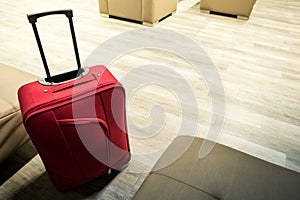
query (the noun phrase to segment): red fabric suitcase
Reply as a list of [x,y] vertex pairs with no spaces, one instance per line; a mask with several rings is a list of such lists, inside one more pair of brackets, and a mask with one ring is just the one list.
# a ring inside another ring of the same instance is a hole
[[[87,182],[100,176],[105,173],[109,172],[111,168],[118,169],[130,161],[129,143],[126,124],[125,101],[125,92],[122,86],[109,71],[105,66],[95,66],[83,69],[80,65],[75,35],[72,22],[72,10],[64,10],[62,11],[57,11],[28,15],[29,20],[32,24],[47,74],[47,78],[24,85],[19,89],[18,94],[21,109],[23,117],[23,122],[29,134],[32,141],[40,155],[47,171],[52,181],[59,191],[67,190]],[[51,77],[47,65],[35,24],[37,18],[51,14],[65,14],[69,19],[78,66],[78,70],[73,71]]]

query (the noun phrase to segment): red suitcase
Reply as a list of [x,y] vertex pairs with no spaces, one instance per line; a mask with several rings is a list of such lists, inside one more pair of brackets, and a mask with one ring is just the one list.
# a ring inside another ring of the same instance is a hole
[[[46,169],[52,181],[59,191],[67,190],[87,182],[100,176],[105,173],[109,172],[111,168],[118,169],[130,161],[130,157],[129,144],[126,125],[125,102],[125,92],[122,86],[108,70],[103,66],[95,66],[88,68],[81,68],[74,30],[72,20],[72,10],[63,10],[36,14],[27,16],[33,27],[44,65],[47,74],[47,78],[24,85],[18,90],[18,95],[23,118],[23,122],[29,134],[31,139],[42,159]],[[36,27],[37,18],[53,14],[64,14],[68,17],[78,66],[77,70],[54,76],[50,76],[49,70],[47,64]]]

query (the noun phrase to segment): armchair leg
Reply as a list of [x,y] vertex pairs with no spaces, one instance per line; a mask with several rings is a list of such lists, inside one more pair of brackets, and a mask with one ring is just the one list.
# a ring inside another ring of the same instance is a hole
[[238,19],[244,20],[248,20],[250,18],[246,16],[242,16],[238,15],[237,18]]
[[158,24],[160,22],[158,21],[151,23],[147,22],[143,22],[141,23],[145,26],[152,27]]
[[109,18],[109,15],[107,14],[101,13],[100,16],[102,17]]
[[200,11],[201,13],[210,14],[210,10],[200,9]]

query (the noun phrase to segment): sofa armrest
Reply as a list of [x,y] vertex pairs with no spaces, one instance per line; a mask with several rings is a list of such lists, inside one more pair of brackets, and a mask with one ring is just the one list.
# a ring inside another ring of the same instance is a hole
[[0,78],[0,133],[0,162],[7,158],[11,153],[27,141],[30,139],[23,125],[22,121],[22,117],[17,96],[17,92],[19,87],[26,83],[33,81],[37,79],[34,75],[27,73],[6,65],[0,63],[0,71],[1,69]]

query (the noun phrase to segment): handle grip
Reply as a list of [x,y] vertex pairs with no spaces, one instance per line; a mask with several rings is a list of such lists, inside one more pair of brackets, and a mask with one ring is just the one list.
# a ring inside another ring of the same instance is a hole
[[[76,39],[73,22],[72,20],[73,14],[72,10],[68,9],[70,10],[61,10],[51,11],[27,15],[28,19],[32,26],[36,39],[37,43],[40,53],[45,70],[47,77],[45,80],[47,82],[59,83],[62,82],[78,77],[85,70],[82,70],[79,55]],[[72,39],[75,54],[77,65],[77,70],[54,76],[51,76],[50,73],[46,58],[44,52],[38,32],[36,24],[38,18],[50,15],[55,15],[57,14],[63,14],[67,17],[69,22]]]
[[30,23],[36,23],[38,18],[50,15],[62,14],[66,15],[66,17],[70,19],[71,18],[73,17],[73,13],[72,10],[68,9],[69,10],[63,10],[51,11],[39,13],[33,14],[28,14],[27,16]]

